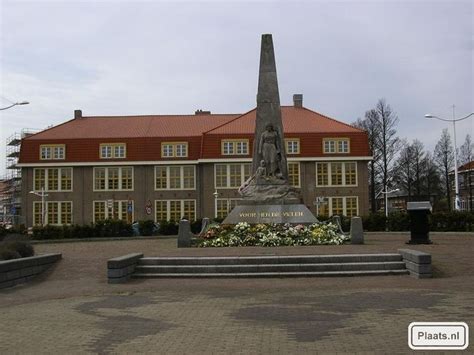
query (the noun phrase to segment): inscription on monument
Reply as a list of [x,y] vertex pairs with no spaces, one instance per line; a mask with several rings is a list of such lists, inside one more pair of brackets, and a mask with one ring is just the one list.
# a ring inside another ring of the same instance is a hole
[[254,212],[243,212],[239,213],[239,217],[244,218],[254,218],[258,216],[266,218],[270,217],[302,217],[305,215],[303,211],[286,211],[284,212],[258,212],[260,213]]
[[252,224],[265,223],[273,223],[277,224],[282,223],[305,224],[317,222],[316,218],[312,214],[304,205],[300,204],[298,205],[239,205],[233,210],[229,216],[223,223],[225,224],[229,223],[230,224],[238,223],[240,221],[245,221]]

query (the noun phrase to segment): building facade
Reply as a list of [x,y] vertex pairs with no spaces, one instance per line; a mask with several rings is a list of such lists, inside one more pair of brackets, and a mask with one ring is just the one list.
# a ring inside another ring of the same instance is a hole
[[[460,206],[460,210],[464,211],[468,211],[472,212],[474,209],[474,161],[471,161],[458,167],[459,194]],[[455,204],[455,192],[454,173],[454,169],[450,174],[452,205],[453,207]]]
[[[112,117],[85,117],[77,109],[74,119],[23,139],[18,166],[22,168],[22,210],[27,226],[42,224],[86,224],[108,218],[117,218],[131,221],[147,219],[162,220],[196,219],[204,217],[224,218],[239,200],[237,189],[251,174],[251,165],[256,113],[254,109],[246,113],[221,115],[199,110],[193,115],[130,116]],[[301,189],[304,203],[315,215],[368,215],[368,182],[367,163],[371,160],[366,132],[303,107],[299,95],[293,106],[282,106],[282,117],[290,183]],[[44,203],[40,196],[44,191]]]

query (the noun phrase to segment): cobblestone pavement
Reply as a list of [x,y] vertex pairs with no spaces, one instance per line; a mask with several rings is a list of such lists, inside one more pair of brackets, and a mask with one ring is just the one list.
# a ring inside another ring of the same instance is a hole
[[446,234],[432,234],[434,244],[412,247],[432,253],[436,278],[420,280],[405,276],[391,276],[348,278],[217,279],[193,280],[136,280],[120,285],[107,285],[106,280],[106,259],[133,252],[145,252],[145,256],[166,255],[322,254],[378,252],[392,252],[406,247],[407,234],[370,234],[364,246],[335,246],[274,248],[176,249],[176,240],[146,240],[35,245],[37,253],[63,252],[63,261],[32,283],[0,291],[0,354],[25,353],[73,354],[78,353],[122,353],[197,354],[230,353],[241,354],[338,353],[410,353],[407,343],[407,326],[414,321],[463,321],[469,324],[472,332],[474,325],[474,283],[473,268],[474,235]]

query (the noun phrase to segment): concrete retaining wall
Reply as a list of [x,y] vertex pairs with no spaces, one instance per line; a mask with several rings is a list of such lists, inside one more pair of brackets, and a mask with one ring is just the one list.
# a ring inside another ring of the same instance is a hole
[[417,278],[432,278],[432,273],[431,254],[425,253],[420,251],[408,249],[399,249],[398,251],[402,256],[403,260],[406,264],[406,268],[411,273],[409,274]]
[[138,263],[139,259],[143,257],[143,253],[135,253],[107,260],[107,269],[108,283],[121,283],[125,282],[130,279],[131,275],[135,270],[135,268]]
[[48,254],[4,261],[0,261],[0,289],[13,286],[19,284],[24,283],[30,280],[47,269],[63,257],[59,254]]

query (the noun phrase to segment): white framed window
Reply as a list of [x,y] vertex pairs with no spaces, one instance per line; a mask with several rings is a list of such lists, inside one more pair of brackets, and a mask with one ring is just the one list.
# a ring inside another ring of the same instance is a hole
[[225,141],[222,144],[222,154],[225,155],[233,155],[234,153],[234,146],[233,142]]
[[325,203],[318,204],[317,211],[317,215],[324,216],[342,215],[348,217],[359,216],[358,196],[333,196],[331,197],[323,197]]
[[126,154],[125,155],[126,150],[125,149],[125,145],[118,145],[114,146],[114,157],[117,158],[125,158]]
[[65,159],[65,147],[63,146],[56,146],[54,147],[53,148],[53,159],[58,160]]
[[189,156],[188,155],[188,143],[186,142],[162,142],[161,145],[161,153],[162,157],[169,158],[174,157],[178,157],[180,158]]
[[249,150],[248,147],[249,144],[248,141],[239,141],[237,142],[236,143],[236,154],[239,155],[247,155]]
[[187,219],[190,221],[196,220],[196,200],[190,199],[178,199],[174,200],[155,200],[155,222],[166,221],[175,221],[177,222],[183,218]]
[[215,199],[215,217],[224,219],[223,218],[227,217],[227,216],[238,203],[241,199],[229,198],[219,198]]
[[215,164],[214,174],[214,178],[215,188],[237,188],[241,186],[245,180],[249,178],[251,173],[251,164],[245,163],[233,163],[229,164]]
[[65,149],[66,151],[66,149],[64,144],[58,144],[54,145],[40,145],[40,160],[64,160],[66,155]]
[[174,149],[172,144],[163,144],[162,147],[162,156],[165,157],[173,157],[174,155]]
[[172,165],[170,166],[155,166],[155,190],[195,190],[196,182],[196,170],[194,165],[186,165],[182,166]]
[[42,146],[40,149],[40,159],[43,160],[50,160],[52,157],[52,151],[51,147],[47,146]]
[[33,168],[33,191],[41,191],[43,187],[48,192],[69,192],[73,191],[73,167],[67,167],[63,168]]
[[186,157],[188,156],[187,151],[187,142],[186,144],[182,143],[178,143],[180,144],[176,144],[176,157]]
[[341,140],[337,141],[338,146],[337,151],[339,153],[349,153],[349,140],[345,139],[343,140]]
[[324,140],[324,153],[334,153],[336,152],[335,145],[335,141],[330,140],[326,140],[325,142]]
[[336,153],[344,154],[345,153],[350,153],[350,139],[348,138],[324,138],[323,141],[323,153],[327,154]]
[[93,200],[93,222],[95,223],[99,221],[108,219],[121,220],[128,221],[126,222],[130,223],[134,221],[134,200],[110,200],[110,202],[106,200]]
[[327,217],[329,216],[329,198],[327,197],[319,197],[317,198],[316,211],[316,216]]
[[295,187],[300,187],[300,163],[298,162],[289,162],[288,165],[288,180],[290,184],[291,185]]
[[329,186],[349,186],[353,187],[358,186],[357,162],[316,162],[316,187]]
[[112,146],[106,145],[104,145],[100,147],[101,151],[101,158],[105,159],[112,158]]
[[100,151],[100,158],[103,159],[117,159],[126,158],[126,144],[124,143],[102,143],[104,144],[100,144],[99,153]]
[[[46,201],[45,204],[44,225],[67,225],[73,223],[73,205],[72,201]],[[35,225],[41,225],[43,220],[42,201],[33,201],[33,221]]]
[[93,191],[107,191],[111,190],[118,191],[133,191],[134,187],[134,171],[133,167],[117,167],[94,167],[93,170],[94,171],[93,182],[94,186]]
[[249,153],[249,140],[247,139],[228,139],[226,140],[222,140],[221,143],[221,154],[224,155],[248,155]]
[[300,154],[300,140],[297,138],[289,138],[285,139],[286,152],[288,155],[295,154]]

